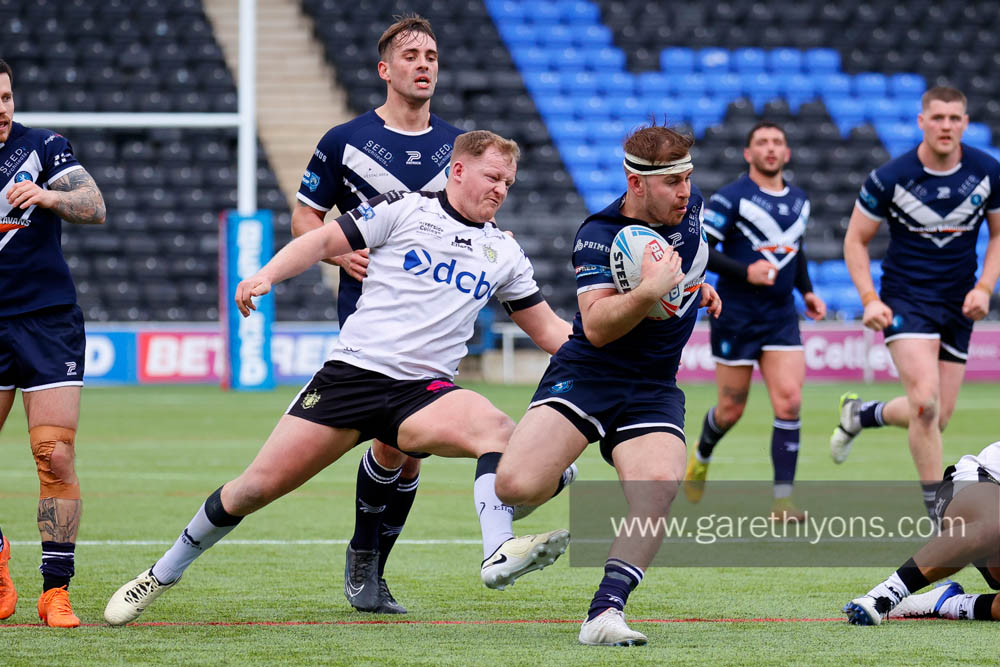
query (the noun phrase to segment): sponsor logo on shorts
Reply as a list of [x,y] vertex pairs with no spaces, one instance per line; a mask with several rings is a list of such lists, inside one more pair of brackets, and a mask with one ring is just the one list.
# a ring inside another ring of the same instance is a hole
[[430,383],[426,386],[426,390],[436,392],[447,388],[454,387],[454,384],[452,382],[443,380],[435,380]]
[[567,392],[571,390],[573,386],[573,380],[568,380],[553,385],[549,390],[550,393],[558,394]]
[[67,369],[66,376],[73,376],[77,375],[77,362],[64,362]]
[[318,391],[314,390],[304,396],[301,402],[301,407],[304,409],[309,409],[313,407],[319,403],[321,395]]
[[904,319],[902,315],[896,314],[893,318],[890,327],[892,329],[900,329],[904,323]]

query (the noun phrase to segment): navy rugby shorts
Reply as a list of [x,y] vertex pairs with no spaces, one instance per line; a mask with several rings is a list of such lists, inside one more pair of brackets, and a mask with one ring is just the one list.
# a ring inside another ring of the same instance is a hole
[[0,390],[11,390],[19,387],[23,391],[34,391],[64,386],[83,386],[86,340],[82,310],[76,305],[64,305],[47,308],[16,316],[0,319]]
[[551,407],[568,419],[590,442],[599,441],[601,454],[608,463],[612,464],[612,450],[620,443],[649,433],[660,432],[670,433],[684,441],[685,396],[674,381],[608,376],[580,375],[572,364],[553,358],[531,400],[529,409],[544,405]]
[[[360,431],[359,443],[374,438],[398,449],[398,429],[406,418],[450,392],[462,388],[446,379],[399,380],[342,362],[330,360],[326,363],[292,401],[286,413],[316,423],[340,429],[354,429]],[[427,457],[426,453],[404,452],[415,457]]]
[[712,354],[716,362],[724,365],[735,366],[751,365],[761,357],[762,352],[772,350],[802,350],[801,334],[797,315],[777,317],[771,320],[752,320],[736,317],[726,317],[724,308],[723,315],[717,320],[709,317]]
[[915,302],[905,297],[889,295],[882,295],[882,299],[893,311],[893,322],[884,330],[885,342],[889,343],[894,340],[904,338],[940,339],[939,360],[966,363],[968,356],[969,344],[974,323],[962,313],[962,302],[944,303]]

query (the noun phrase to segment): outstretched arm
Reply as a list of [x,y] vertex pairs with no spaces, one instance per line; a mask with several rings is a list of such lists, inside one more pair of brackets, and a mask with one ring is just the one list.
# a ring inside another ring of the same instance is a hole
[[83,168],[72,171],[52,182],[48,190],[31,181],[23,181],[10,188],[7,195],[8,203],[15,208],[28,208],[33,205],[52,210],[62,219],[70,223],[83,224],[104,224],[106,216],[106,207],[101,193],[93,179]]
[[274,284],[302,273],[311,266],[327,257],[344,254],[353,250],[340,225],[335,222],[309,232],[295,239],[284,247],[263,267],[255,274],[239,283],[236,290],[235,300],[240,312],[247,317],[251,310],[257,310],[251,299],[268,293]]
[[554,354],[569,337],[572,331],[572,325],[556,315],[547,302],[543,301],[530,307],[510,313],[510,317],[522,330],[526,332],[536,345],[550,354]]

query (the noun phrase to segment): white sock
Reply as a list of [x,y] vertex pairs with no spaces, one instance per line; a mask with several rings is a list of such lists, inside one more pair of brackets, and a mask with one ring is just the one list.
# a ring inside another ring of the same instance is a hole
[[972,620],[974,617],[974,607],[976,600],[979,596],[974,594],[962,594],[951,597],[942,604],[939,614],[941,618],[956,620]]
[[492,555],[500,545],[513,537],[512,521],[513,515],[513,508],[502,503],[496,494],[495,487],[496,473],[486,473],[480,475],[475,479],[474,488],[474,498],[481,526],[484,559]]
[[890,577],[867,593],[867,595],[874,598],[885,597],[889,599],[893,607],[897,605],[903,598],[908,596],[911,593],[895,571]]
[[210,521],[205,511],[205,505],[203,504],[173,545],[154,565],[152,569],[153,576],[161,583],[166,584],[177,580],[192,562],[207,549],[212,546],[232,531],[236,525],[218,527]]

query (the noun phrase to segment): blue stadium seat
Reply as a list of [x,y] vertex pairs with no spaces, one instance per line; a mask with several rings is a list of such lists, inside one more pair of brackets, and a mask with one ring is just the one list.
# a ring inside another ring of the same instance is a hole
[[579,40],[576,39],[577,28],[564,25],[550,25],[546,26],[532,26],[539,29],[539,33],[537,38],[537,42],[549,48],[563,48],[573,46],[579,46]]
[[533,71],[544,71],[557,69],[552,66],[554,58],[553,54],[546,50],[539,47],[530,47],[512,50],[512,56],[517,66],[522,73]]
[[680,96],[701,96],[708,93],[708,88],[705,74],[691,72],[672,77],[672,81],[676,84],[675,93]]
[[732,55],[731,62],[732,69],[737,73],[754,74],[764,71],[767,65],[767,60],[765,50],[758,48],[741,48],[734,51]]
[[844,260],[830,260],[820,264],[817,274],[823,285],[837,285],[850,284],[850,276]]
[[832,96],[825,99],[826,106],[833,120],[843,136],[847,135],[852,128],[864,122],[866,115],[866,104],[859,99],[852,97],[840,97]]
[[714,47],[707,47],[699,50],[696,56],[697,69],[705,73],[726,72],[730,71],[730,50]]
[[990,147],[992,144],[992,132],[989,126],[978,122],[970,122],[968,127],[963,135],[963,142],[978,148]]
[[550,122],[557,122],[570,120],[578,118],[580,105],[578,99],[569,97],[559,94],[552,95],[536,96],[535,103],[540,113],[544,117]]
[[875,128],[890,154],[894,153],[890,148],[890,144],[897,145],[904,144],[912,147],[921,141],[922,135],[920,130],[914,122],[890,121],[873,122]]
[[523,13],[523,20],[532,23],[547,25],[556,24],[560,23],[562,10],[558,3],[531,3],[530,10]]
[[758,73],[743,77],[744,85],[744,90],[749,96],[754,105],[756,112],[761,113],[765,104],[771,100],[780,97],[780,84],[778,76],[763,72]]
[[[529,71],[521,74],[526,87],[536,99],[541,96],[560,94],[564,89],[563,77],[560,73],[548,71]],[[572,89],[567,83],[566,87]]]
[[672,84],[670,76],[662,72],[645,72],[638,74],[635,78],[635,86],[637,94],[646,97],[654,97],[665,96],[671,93],[675,88]]
[[813,74],[828,74],[840,72],[841,66],[841,59],[838,51],[830,48],[814,48],[806,51],[804,57],[804,65],[806,70]]
[[[573,169],[582,169],[587,171],[598,169],[602,159],[602,155],[592,144],[584,142],[576,143],[560,140],[561,153],[567,163],[572,165]],[[579,140],[584,139],[585,135],[580,135]]]
[[607,73],[602,73],[597,79],[595,86],[596,90],[601,94],[635,95],[636,91],[636,77],[628,72],[611,72]]
[[595,3],[584,0],[577,0],[568,2],[560,2],[561,14],[564,20],[571,25],[590,26],[600,21],[600,7]]
[[888,83],[890,94],[895,97],[914,98],[919,98],[927,88],[924,78],[920,74],[904,73],[898,73],[889,77]]
[[568,26],[573,30],[573,41],[575,45],[580,46],[598,47],[603,46],[614,46],[613,36],[609,28],[603,25],[572,25]]
[[572,97],[583,98],[594,96],[599,76],[591,71],[577,71],[568,74],[563,78],[571,84],[566,92]]
[[771,51],[767,54],[767,60],[768,70],[775,73],[782,72],[797,72],[802,70],[802,53],[799,49],[783,48],[778,48]]
[[661,50],[660,59],[661,70],[669,74],[683,74],[695,71],[695,58],[693,50],[686,48],[674,47]]
[[[562,119],[551,119],[547,121],[548,130],[550,134],[562,147],[565,142],[584,141],[587,134],[587,123],[573,118],[564,118]],[[544,110],[540,109],[544,116]]]
[[740,96],[744,91],[744,82],[740,75],[727,71],[714,71],[705,73],[706,91],[709,95],[724,97],[731,99]]
[[888,89],[888,83],[885,74],[874,72],[865,72],[855,75],[854,80],[854,91],[857,96],[862,98],[883,97],[887,95]]
[[817,89],[824,101],[834,98],[848,96],[851,92],[851,77],[838,71],[816,75]]
[[500,31],[503,38],[511,47],[516,48],[530,47],[538,45],[541,31],[534,24],[524,23],[503,23]]
[[788,102],[789,106],[793,112],[797,111],[799,106],[803,103],[814,99],[817,95],[817,82],[814,77],[799,73],[791,74],[775,74],[778,84],[779,91]]

